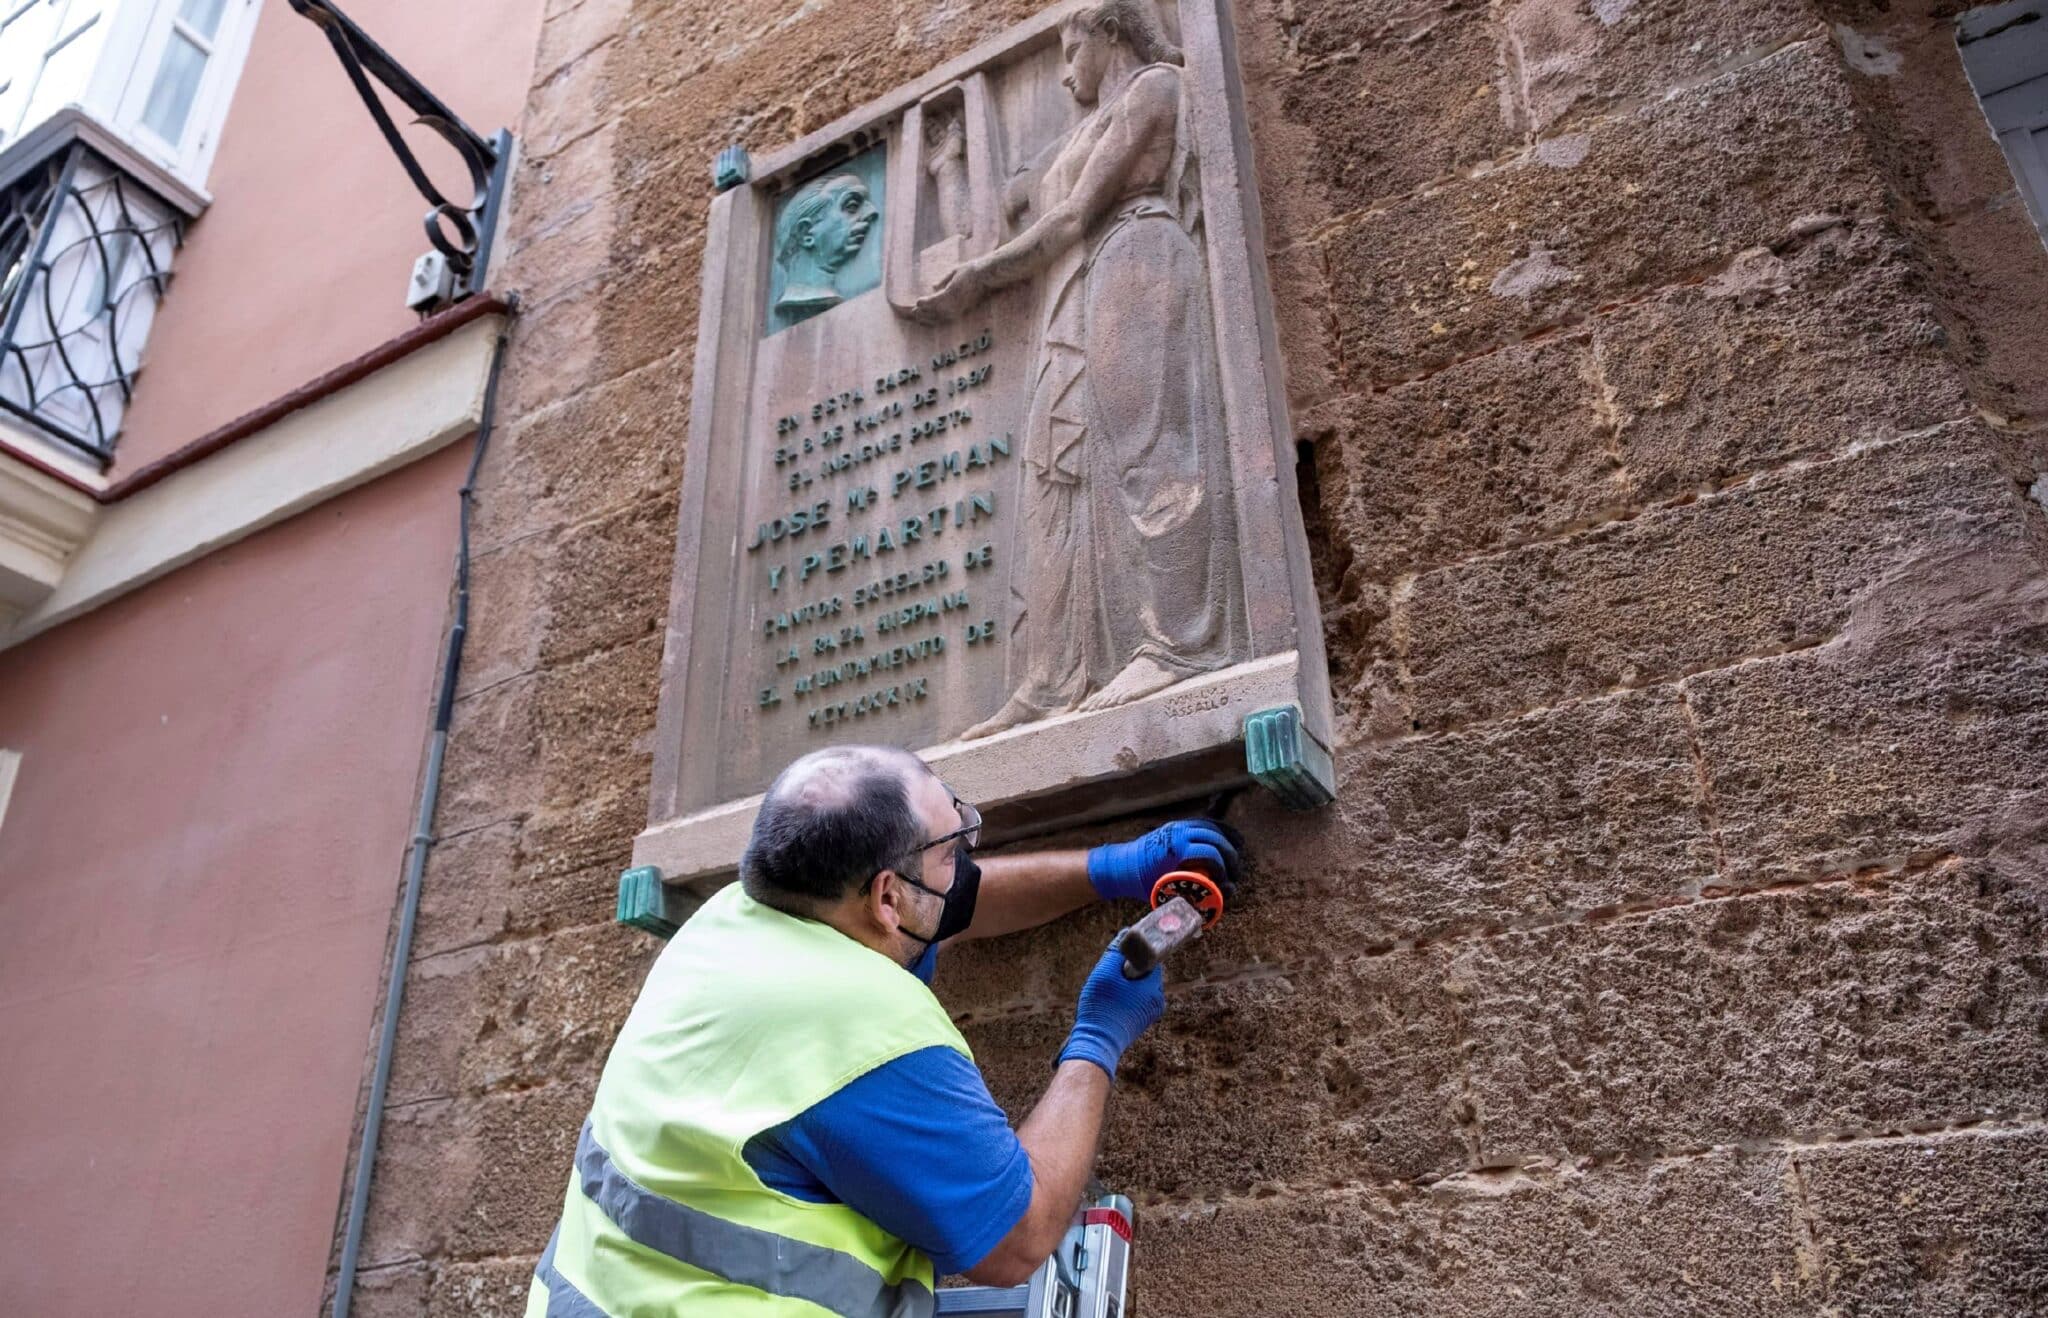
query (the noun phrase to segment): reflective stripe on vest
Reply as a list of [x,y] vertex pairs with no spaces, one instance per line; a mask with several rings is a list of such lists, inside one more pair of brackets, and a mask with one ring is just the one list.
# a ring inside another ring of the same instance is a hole
[[[579,1139],[575,1164],[582,1191],[630,1241],[725,1280],[777,1296],[803,1300],[846,1318],[929,1318],[937,1307],[932,1291],[913,1278],[891,1286],[878,1271],[850,1254],[721,1218],[646,1190],[619,1170],[585,1121]],[[552,1242],[543,1262],[554,1275],[542,1277],[550,1291],[549,1318],[601,1318],[601,1310],[566,1284],[552,1268]],[[557,1285],[584,1308],[556,1305]]]
[[610,1318],[601,1308],[587,1298],[554,1268],[553,1261],[560,1233],[558,1225],[536,1267],[536,1276],[547,1295],[545,1318]]

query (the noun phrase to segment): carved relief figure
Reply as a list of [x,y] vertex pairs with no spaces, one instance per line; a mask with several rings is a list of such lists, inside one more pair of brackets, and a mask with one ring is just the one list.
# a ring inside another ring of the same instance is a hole
[[1110,708],[1235,661],[1246,646],[1227,457],[1200,253],[1192,234],[1200,219],[1179,53],[1165,38],[1149,0],[1103,0],[1062,27],[1063,84],[1088,113],[1011,184],[1004,206],[1013,225],[1032,217],[1017,237],[953,270],[909,310],[922,321],[951,319],[998,289],[1041,278],[1040,345],[1023,448],[1027,562],[1014,577],[1022,601],[1015,635],[1023,655],[1019,684],[1002,710],[964,735],[976,738],[1059,711]]
[[959,117],[951,117],[939,122],[929,134],[926,169],[935,183],[941,231],[948,236],[969,237],[973,231],[966,157],[965,125]]
[[774,237],[775,262],[784,282],[773,309],[791,321],[837,306],[845,297],[836,286],[837,273],[858,255],[879,218],[865,182],[853,173],[841,173],[807,183],[790,198],[777,222]]

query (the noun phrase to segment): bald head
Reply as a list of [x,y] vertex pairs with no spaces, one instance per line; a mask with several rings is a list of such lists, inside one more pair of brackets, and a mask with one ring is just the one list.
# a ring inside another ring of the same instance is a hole
[[922,825],[912,802],[913,787],[932,773],[913,753],[887,746],[841,746],[808,753],[785,768],[766,792],[741,863],[741,879],[749,895],[766,904],[803,913],[835,901],[914,849],[921,839]]

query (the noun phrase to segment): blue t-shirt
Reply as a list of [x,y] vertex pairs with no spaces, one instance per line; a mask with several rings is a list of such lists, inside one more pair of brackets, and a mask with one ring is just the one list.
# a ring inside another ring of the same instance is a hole
[[940,1275],[965,1272],[985,1258],[1025,1214],[1035,1182],[1029,1159],[975,1064],[948,1046],[934,1046],[903,1056],[860,1076],[790,1121],[752,1138],[742,1151],[746,1161],[768,1187],[809,1202],[841,1202],[931,1256]]

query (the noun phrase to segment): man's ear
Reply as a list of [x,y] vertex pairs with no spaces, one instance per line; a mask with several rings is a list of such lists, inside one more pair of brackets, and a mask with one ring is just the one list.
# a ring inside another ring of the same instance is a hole
[[803,220],[798,223],[796,230],[798,237],[798,246],[805,248],[812,248],[815,244],[815,222],[811,220]]
[[894,934],[901,927],[904,905],[908,900],[907,885],[903,884],[894,870],[886,869],[877,874],[865,895],[865,906],[869,919],[885,933]]
[[1107,40],[1113,44],[1121,40],[1123,36],[1119,21],[1113,16],[1105,16],[1098,25],[1098,32]]

